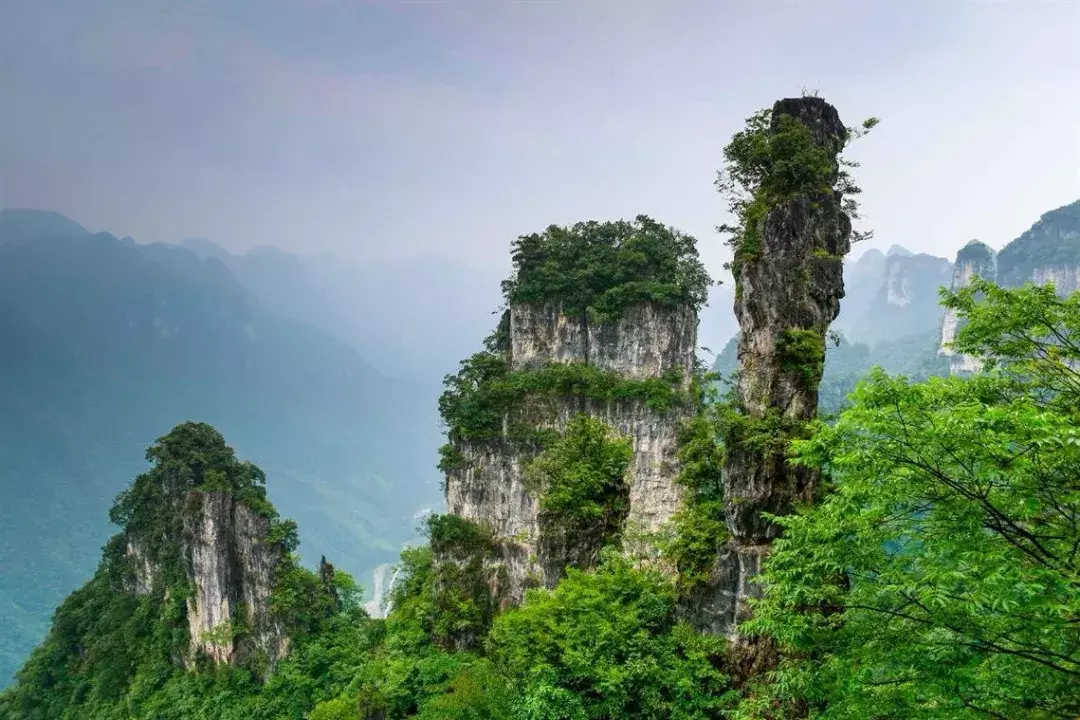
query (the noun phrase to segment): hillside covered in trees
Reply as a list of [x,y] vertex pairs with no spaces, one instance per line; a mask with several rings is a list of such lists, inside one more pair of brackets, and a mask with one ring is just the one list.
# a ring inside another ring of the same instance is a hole
[[844,292],[843,261],[856,231],[858,191],[842,152],[877,121],[848,128],[820,97],[789,98],[752,116],[727,147],[719,184],[736,220],[724,229],[732,249],[738,335],[735,386],[721,395],[694,356],[698,316],[709,285],[694,238],[649,218],[548,228],[513,243],[513,273],[503,285],[507,307],[486,345],[447,377],[439,408],[449,433],[441,455],[448,512],[426,519],[427,544],[404,551],[384,620],[363,611],[355,582],[324,560],[308,571],[295,552],[304,529],[277,516],[261,469],[238,458],[216,429],[186,422],[150,445],[149,466],[116,500],[109,515],[119,532],[106,544],[96,575],[58,608],[48,635],[0,699],[0,716],[22,719],[221,718],[520,720],[699,719],[1076,718],[1080,705],[1080,293],[1062,297],[1050,286],[1001,287],[978,277],[941,296],[958,319],[951,350],[981,359],[980,372],[938,378],[918,367],[873,370],[824,418],[827,353],[855,352],[850,345],[826,349]]

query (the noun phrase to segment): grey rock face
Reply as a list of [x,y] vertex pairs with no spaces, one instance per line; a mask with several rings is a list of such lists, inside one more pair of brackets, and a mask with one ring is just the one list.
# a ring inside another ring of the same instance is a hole
[[[265,657],[267,673],[289,652],[289,638],[271,615],[270,599],[282,550],[278,545],[267,541],[269,521],[226,492],[195,492],[186,496],[182,537],[178,539],[188,581],[194,592],[185,602],[190,641],[185,661],[191,668],[200,655],[218,664],[233,664],[255,654]],[[125,582],[125,591],[149,596],[160,589],[162,570],[137,538],[129,537],[125,552],[132,572]]]
[[[504,438],[493,442],[457,446],[465,461],[446,477],[447,511],[492,528],[502,548],[503,579],[497,595],[504,605],[519,602],[531,576],[553,586],[564,564],[546,556],[556,549],[540,546],[541,522],[538,503],[524,482],[523,470],[537,449],[509,439],[509,427],[522,424],[539,429],[563,430],[571,419],[582,412],[598,418],[631,441],[634,453],[628,479],[630,508],[627,525],[645,532],[657,532],[678,509],[682,499],[681,487],[675,483],[678,426],[689,417],[690,409],[659,413],[648,408],[642,400],[603,401],[579,397],[533,398],[504,418]],[[566,316],[557,307],[513,306],[508,313],[508,353],[512,369],[535,368],[550,362],[581,362],[633,378],[660,377],[673,370],[679,373],[685,387],[690,384],[696,340],[697,314],[692,308],[666,308],[649,302],[631,306],[615,324],[595,326],[581,316]],[[566,547],[573,540],[566,537],[557,554],[587,565],[596,547]]]
[[159,580],[159,574],[155,565],[143,550],[140,544],[129,540],[126,545],[125,554],[130,561],[132,570],[131,575],[125,579],[124,588],[127,592],[138,595],[150,595]]
[[[198,502],[198,510],[185,526],[186,552],[195,593],[187,602],[191,660],[201,652],[218,664],[231,664],[247,653],[262,652],[271,666],[288,652],[288,638],[271,617],[269,605],[280,549],[266,541],[270,522],[224,492],[195,493],[189,502]],[[241,628],[245,631],[238,641]]]
[[[843,259],[850,248],[851,221],[842,210],[840,193],[829,192],[797,196],[770,209],[759,227],[757,256],[741,264],[734,308],[740,324],[738,397],[751,423],[773,416],[785,424],[797,424],[815,416],[821,368],[806,370],[816,352],[805,353],[795,363],[784,353],[792,333],[819,348],[823,359],[826,331],[838,313],[843,291]],[[711,602],[703,602],[699,609],[730,634],[748,614],[747,601],[759,593],[755,579],[779,529],[761,515],[789,513],[795,500],[809,498],[817,478],[811,470],[790,466],[782,449],[765,449],[730,438],[724,468],[725,515],[732,538],[729,552],[717,567],[718,590]],[[776,102],[772,115],[789,114],[809,125],[817,142],[836,157],[842,149],[845,129],[834,108],[818,98],[799,98]]]
[[693,368],[698,319],[697,312],[690,308],[669,309],[653,303],[638,303],[626,309],[615,323],[593,324],[585,316],[565,316],[557,305],[517,305],[510,308],[511,345],[510,354],[513,369],[538,368],[549,362],[581,362],[631,378],[659,377],[669,370],[678,370],[688,381]]
[[[1017,287],[1029,282],[1038,285],[1053,285],[1059,295],[1066,296],[1080,290],[1080,200],[1046,213],[1030,228],[997,253],[983,243],[972,240],[958,252],[951,287],[954,291],[967,286],[976,274],[1003,287]],[[948,345],[954,341],[960,327],[955,312],[947,311],[942,324],[940,353],[950,358],[951,373],[967,373],[977,371],[981,366],[979,360],[953,351]]]
[[[969,285],[975,276],[992,280],[997,278],[997,254],[988,246],[976,240],[972,240],[959,251],[954,267],[950,289],[955,291]],[[950,372],[954,374],[976,372],[981,368],[978,359],[953,351],[949,345],[954,342],[959,328],[959,319],[955,310],[947,309],[943,317],[941,335],[941,346],[939,353],[949,358]]]

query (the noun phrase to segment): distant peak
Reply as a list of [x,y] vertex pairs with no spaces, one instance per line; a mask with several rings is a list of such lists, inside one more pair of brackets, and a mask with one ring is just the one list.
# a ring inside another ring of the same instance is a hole
[[11,241],[23,241],[49,237],[83,237],[91,234],[85,227],[58,212],[38,209],[2,209],[0,213],[0,242]]
[[969,265],[977,263],[985,265],[994,263],[996,256],[996,252],[988,245],[976,239],[972,239],[959,250],[957,256],[957,265]]
[[915,254],[900,245],[895,244],[891,246],[887,252],[887,257],[910,257]]
[[880,250],[876,248],[871,248],[866,251],[856,260],[856,264],[864,264],[879,263],[885,259],[885,254]]

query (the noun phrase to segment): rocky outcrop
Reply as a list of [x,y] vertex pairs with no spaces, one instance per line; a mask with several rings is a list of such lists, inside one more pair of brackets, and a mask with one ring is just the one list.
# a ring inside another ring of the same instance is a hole
[[[191,668],[202,656],[217,664],[234,664],[249,658],[259,658],[268,672],[289,651],[289,638],[271,613],[270,600],[282,551],[279,544],[268,541],[270,521],[225,491],[192,491],[183,501],[183,524],[180,538],[167,538],[166,543],[177,543],[181,565],[191,592],[185,603],[190,645],[183,661]],[[143,548],[144,542],[137,536],[130,536],[125,545],[131,573],[124,587],[130,592],[146,595],[164,593],[166,601],[172,589],[164,586],[165,573],[159,561]]]
[[[977,240],[972,240],[959,251],[954,267],[950,288],[954,291],[967,286],[977,276],[986,279],[995,279],[997,274],[996,253],[987,245]],[[955,340],[959,325],[959,319],[955,310],[947,309],[942,320],[941,331],[941,348],[939,352],[949,358],[951,374],[976,372],[980,366],[976,359],[952,350],[951,345]]]
[[634,379],[662,377],[667,371],[676,371],[689,383],[693,366],[697,331],[698,315],[694,308],[684,307],[672,309],[644,301],[630,306],[613,322],[595,324],[584,316],[566,316],[557,305],[514,305],[509,311],[511,367],[516,370],[540,367],[550,362],[581,362]]
[[[1029,282],[1039,285],[1052,284],[1059,295],[1066,296],[1080,290],[1080,200],[1044,214],[1032,227],[997,253],[983,243],[973,240],[959,250],[950,288],[954,291],[967,286],[975,275],[1004,287],[1017,287]],[[959,328],[956,313],[948,310],[942,322],[940,353],[949,357],[951,373],[967,373],[977,371],[981,365],[977,359],[953,351],[949,346],[955,339]]]
[[[513,428],[562,431],[577,414],[594,416],[631,441],[634,456],[628,472],[629,510],[626,526],[646,533],[660,530],[681,505],[682,489],[674,482],[678,428],[693,410],[689,407],[664,411],[652,410],[643,399],[600,400],[582,396],[549,395],[529,398],[502,418],[503,435],[493,441],[455,444],[462,459],[446,476],[447,511],[494,530],[502,571],[493,588],[503,606],[521,601],[525,587],[536,582],[554,586],[565,565],[558,558],[578,558],[571,564],[586,564],[599,548],[558,548],[540,543],[542,532],[539,502],[527,486],[524,468],[539,450],[535,444],[513,439]],[[505,314],[500,332],[505,338],[502,349],[514,370],[535,369],[550,363],[581,363],[637,380],[677,376],[680,386],[688,388],[693,371],[697,324],[696,309],[644,302],[631,305],[612,323],[595,324],[584,315],[566,315],[556,306],[513,305]]]
[[190,656],[193,661],[201,652],[218,664],[231,664],[252,653],[257,653],[268,660],[271,666],[288,652],[288,637],[272,617],[269,603],[281,550],[276,544],[268,543],[269,521],[225,492],[193,493],[188,504],[197,506],[185,528],[185,551],[194,592],[187,602],[187,615],[190,637]]
[[[810,499],[817,477],[810,469],[790,465],[785,458],[786,436],[816,414],[818,386],[822,371],[827,329],[837,315],[844,292],[843,259],[850,248],[851,222],[842,209],[840,192],[800,193],[769,208],[756,231],[758,247],[754,258],[740,264],[734,308],[740,324],[738,396],[747,424],[727,439],[723,481],[726,519],[731,538],[729,550],[718,562],[714,595],[698,609],[731,634],[749,612],[748,601],[760,593],[755,580],[779,528],[763,515],[788,513],[796,501]],[[778,116],[788,114],[809,127],[817,144],[827,149],[835,163],[847,133],[834,108],[819,98],[805,97],[778,101],[773,108],[774,130]],[[749,433],[770,435],[775,442],[748,442]]]

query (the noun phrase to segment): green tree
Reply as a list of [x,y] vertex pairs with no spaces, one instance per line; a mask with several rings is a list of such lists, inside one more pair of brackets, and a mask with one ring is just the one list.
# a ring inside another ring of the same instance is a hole
[[987,359],[987,372],[967,378],[932,378],[916,384],[876,369],[856,390],[852,404],[833,425],[819,424],[810,439],[794,444],[794,461],[822,468],[830,482],[830,492],[818,505],[779,521],[785,529],[765,570],[765,595],[748,630],[773,636],[788,653],[774,682],[757,688],[743,708],[744,717],[773,717],[778,703],[806,702],[816,718],[1076,718],[1080,705],[1080,294],[1061,300],[1051,288],[1002,289],[978,279],[970,287],[943,297],[965,322],[955,349]]
[[631,303],[646,300],[668,305],[684,304],[699,307],[705,303],[710,279],[698,256],[695,239],[641,214],[634,221],[582,222],[568,227],[550,226],[544,233],[521,236],[512,245],[513,276],[502,284],[507,303],[537,303],[558,302],[566,313],[590,313],[594,319],[602,321],[614,319]]
[[516,713],[510,717],[520,720],[574,720],[621,718],[688,720],[719,717],[726,702],[727,680],[717,667],[724,641],[702,636],[677,620],[674,590],[657,572],[636,570],[616,550],[605,551],[600,567],[594,573],[570,569],[566,578],[553,590],[532,590],[523,605],[499,616],[489,636],[487,651],[498,669],[508,678],[516,700]]
[[[725,166],[717,175],[715,187],[727,200],[733,223],[721,225],[718,230],[727,236],[734,253],[731,269],[736,277],[741,263],[757,258],[759,225],[770,209],[796,195],[804,194],[812,196],[835,192],[844,195],[842,209],[852,219],[858,219],[858,204],[854,196],[861,192],[848,169],[859,166],[854,161],[843,159],[834,162],[832,150],[816,143],[811,129],[797,118],[766,108],[746,119],[744,128],[735,134],[724,150]],[[856,128],[847,128],[842,142],[845,146],[851,141],[862,136],[879,123],[877,118],[869,118]],[[869,238],[869,233],[854,232],[854,240]]]

